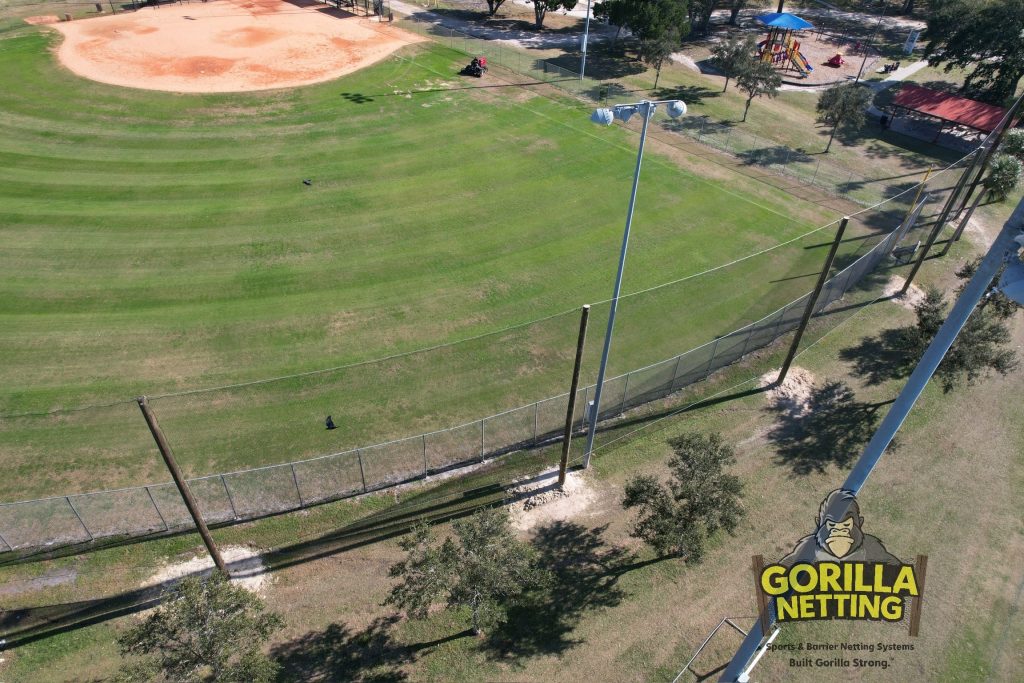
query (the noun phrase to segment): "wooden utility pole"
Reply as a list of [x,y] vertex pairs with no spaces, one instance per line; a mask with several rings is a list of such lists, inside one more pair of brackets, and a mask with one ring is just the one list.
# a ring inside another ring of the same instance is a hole
[[903,287],[900,292],[901,297],[908,292],[913,281],[927,255],[945,224],[960,192],[966,183],[967,173],[961,175],[960,179],[951,192],[925,244],[920,250],[920,255],[908,275]]
[[170,447],[145,396],[137,398],[138,403],[153,437],[169,471],[209,553],[218,569],[225,575],[229,574],[223,559],[212,537],[195,500],[176,462]]
[[590,309],[589,304],[582,307],[576,354],[569,393],[567,413],[563,439],[558,481],[559,488],[563,487],[565,483],[569,452],[580,373]]
[[832,266],[850,217],[844,216],[841,220],[834,239],[815,287],[810,297],[790,348],[775,385],[781,385],[784,381],[797,352],[802,337],[812,315],[813,311]]

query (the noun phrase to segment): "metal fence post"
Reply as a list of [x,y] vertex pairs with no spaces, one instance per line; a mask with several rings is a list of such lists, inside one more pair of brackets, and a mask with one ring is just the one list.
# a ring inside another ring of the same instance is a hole
[[485,419],[480,419],[480,461],[484,463],[485,455]]
[[428,475],[427,450],[426,435],[427,434],[423,434],[421,438],[422,438],[422,449],[423,465],[424,477],[425,479]]
[[83,520],[81,516],[71,501],[70,496],[65,496],[66,501],[78,520],[88,536],[90,541],[95,540],[92,534]]
[[628,393],[629,381],[632,373],[627,373],[623,392],[623,396],[618,413],[622,413],[624,411],[627,397]]
[[684,354],[679,354],[676,359],[676,363],[674,369],[672,379],[670,386],[670,390],[673,391],[675,390],[675,384],[679,377],[679,372],[681,365],[681,361]]
[[540,401],[534,402],[534,443],[536,444],[539,439],[539,405]]
[[720,337],[715,339],[713,345],[711,354],[706,368],[704,372],[704,377],[706,378],[711,375],[713,365],[717,351],[718,346],[720,341],[721,341],[722,337]]
[[293,481],[296,491],[299,503],[300,508],[304,508],[305,506],[297,478],[297,476],[294,463],[292,463],[290,467]]
[[231,510],[235,520],[239,519],[232,496],[226,481],[225,477],[222,473],[220,477],[222,484],[228,499]]
[[360,473],[363,490],[364,494],[367,492],[367,488],[364,470],[363,463],[361,456],[361,450],[357,448],[356,452]]
[[817,161],[812,177],[810,181],[810,185],[814,186],[815,184],[816,177],[818,173],[821,163],[820,157]]
[[144,487],[153,506],[157,514],[164,526],[164,531],[169,531],[169,526],[166,520],[163,516],[155,500],[149,487]]

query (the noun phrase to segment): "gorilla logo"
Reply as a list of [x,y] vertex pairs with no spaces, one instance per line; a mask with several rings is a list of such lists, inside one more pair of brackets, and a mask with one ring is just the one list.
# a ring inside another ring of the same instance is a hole
[[828,494],[822,502],[818,512],[816,532],[801,539],[790,554],[780,560],[780,565],[791,566],[800,563],[847,561],[881,563],[900,565],[900,560],[889,553],[879,539],[862,531],[863,521],[855,495],[850,490],[836,489]]

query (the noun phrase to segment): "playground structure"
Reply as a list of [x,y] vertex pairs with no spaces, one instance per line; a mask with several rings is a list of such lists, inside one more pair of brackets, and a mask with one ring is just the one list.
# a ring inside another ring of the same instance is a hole
[[770,28],[766,38],[758,44],[758,56],[761,61],[780,67],[785,70],[794,70],[800,78],[807,78],[814,69],[810,62],[800,50],[800,41],[796,39],[796,32],[813,28],[812,24],[795,15],[787,13],[767,13],[755,18]]

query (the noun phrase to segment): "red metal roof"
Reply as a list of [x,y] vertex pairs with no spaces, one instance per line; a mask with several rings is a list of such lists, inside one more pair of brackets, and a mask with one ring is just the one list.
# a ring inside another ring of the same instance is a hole
[[925,88],[905,82],[893,101],[894,105],[923,113],[938,118],[988,133],[996,127],[1006,112],[1005,108]]

